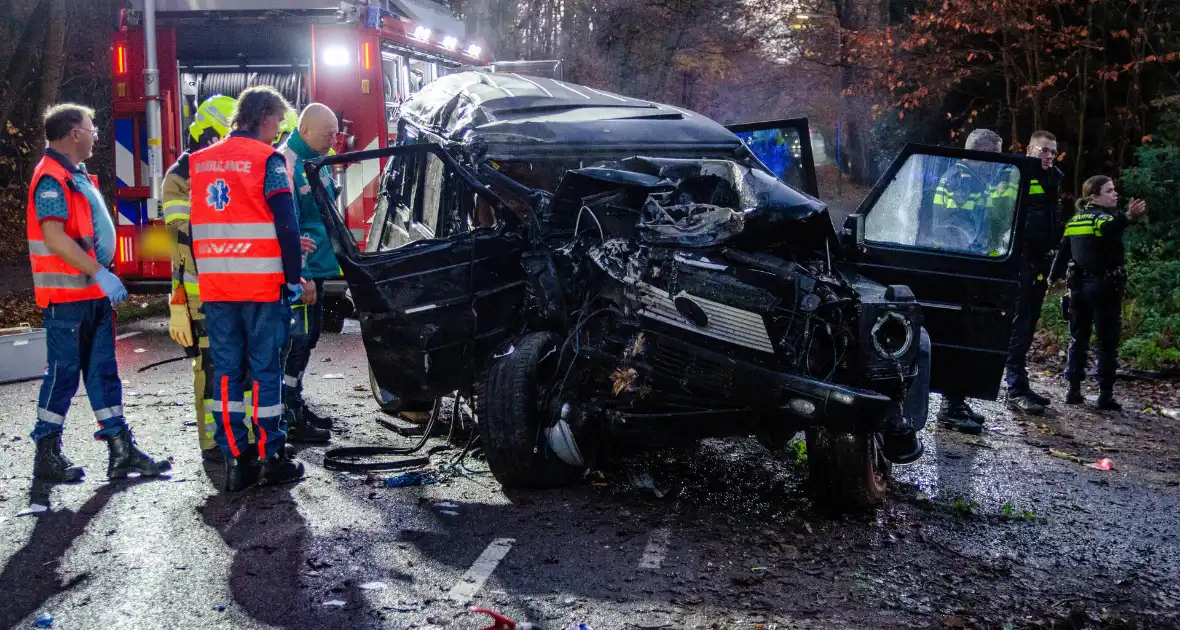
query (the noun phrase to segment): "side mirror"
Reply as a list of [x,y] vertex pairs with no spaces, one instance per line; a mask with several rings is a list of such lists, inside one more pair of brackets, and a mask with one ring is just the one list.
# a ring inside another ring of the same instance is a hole
[[864,216],[860,214],[852,214],[847,217],[840,235],[840,240],[842,248],[846,251],[859,248],[864,244]]

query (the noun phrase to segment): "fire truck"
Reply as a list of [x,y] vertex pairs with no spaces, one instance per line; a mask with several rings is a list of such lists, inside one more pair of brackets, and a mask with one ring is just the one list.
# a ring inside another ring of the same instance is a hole
[[[159,202],[160,174],[188,147],[187,129],[199,103],[213,94],[235,96],[248,86],[267,85],[277,88],[297,110],[312,101],[332,107],[341,121],[337,152],[387,147],[397,105],[432,79],[465,67],[489,67],[493,62],[481,43],[465,39],[465,26],[443,6],[426,0],[140,0],[120,12],[112,44],[114,146],[116,171],[117,272],[134,293],[168,292],[170,288],[170,254]],[[363,245],[376,200],[378,176],[383,166],[371,161],[348,166],[337,173],[341,185],[339,206],[354,237]],[[326,290],[326,329],[338,329],[352,306],[346,302],[343,282],[332,282]],[[557,63],[548,72],[560,71]]]

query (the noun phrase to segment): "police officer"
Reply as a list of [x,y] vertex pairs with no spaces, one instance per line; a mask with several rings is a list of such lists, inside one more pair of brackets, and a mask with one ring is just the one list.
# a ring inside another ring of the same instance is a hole
[[31,437],[36,445],[34,477],[48,481],[67,482],[80,480],[85,472],[61,452],[61,432],[81,375],[99,428],[94,437],[108,443],[108,478],[124,478],[131,472],[152,477],[172,468],[168,460],[156,461],[138,449],[125,420],[116,355],[113,305],[127,298],[127,292],[120,280],[105,267],[111,263],[115,248],[115,228],[94,176],[88,174],[82,162],[91,156],[97,136],[92,109],[76,104],[61,104],[47,109],[43,120],[48,145],[32,176],[27,207],[27,235],[36,302],[42,308],[46,333],[48,367],[40,391],[35,424]]
[[1121,301],[1125,285],[1123,233],[1129,222],[1146,214],[1146,203],[1141,200],[1132,199],[1125,214],[1117,210],[1118,195],[1111,177],[1095,176],[1085,181],[1075,214],[1068,222],[1050,273],[1051,282],[1066,276],[1071,343],[1068,351],[1066,377],[1069,384],[1066,404],[1082,404],[1081,384],[1085,376],[1088,349],[1092,329],[1096,328],[1099,347],[1097,362],[1097,380],[1100,390],[1097,405],[1102,410],[1121,411],[1121,405],[1114,399],[1113,390],[1117,367],[1117,353],[1121,330]]
[[[990,173],[983,172],[984,164],[975,164],[967,160],[958,160],[941,178],[935,192],[933,219],[933,246],[963,252],[988,253],[990,226],[989,209],[996,203],[995,198],[1006,197],[991,180]],[[974,411],[967,403],[965,394],[953,385],[942,392],[943,402],[938,415],[938,421],[943,426],[960,432],[976,434],[981,433],[985,416]],[[1001,150],[1002,141],[999,135],[989,129],[976,129],[968,136],[965,146],[968,150],[997,152]]]
[[214,95],[200,104],[189,128],[191,150],[183,153],[165,174],[162,190],[164,219],[172,239],[172,276],[173,295],[170,305],[171,314],[169,330],[171,338],[184,347],[194,349],[193,373],[194,394],[199,443],[204,458],[222,460],[222,455],[214,439],[212,362],[201,307],[196,266],[191,247],[189,153],[208,147],[227,135],[236,100],[228,96]]
[[[338,130],[338,119],[331,109],[321,103],[310,103],[299,116],[297,126],[280,149],[287,161],[287,168],[293,182],[304,253],[303,277],[314,282],[314,293],[321,298],[293,306],[293,324],[286,365],[284,396],[290,440],[298,442],[318,443],[329,442],[331,419],[318,416],[303,400],[303,379],[311,354],[318,342],[322,330],[324,309],[322,298],[325,279],[340,276],[340,269],[327,236],[327,231],[312,193],[304,168],[305,161],[321,157],[332,149]],[[319,174],[331,198],[336,196],[336,188],[326,167],[322,167]]]
[[[285,450],[286,434],[282,423],[283,351],[290,327],[290,304],[302,298],[300,239],[285,159],[272,146],[289,105],[274,88],[259,86],[245,90],[237,100],[230,137],[191,155],[191,222],[194,253],[199,270],[199,287],[214,366],[214,401],[215,439],[226,458],[225,490],[240,491],[253,483],[268,484],[301,479],[304,467]],[[248,359],[252,374],[253,418],[247,418],[240,389],[234,386],[243,380],[243,352]],[[249,444],[247,421],[257,433],[257,444]]]
[[1059,190],[1064,173],[1054,165],[1057,155],[1057,144],[1054,135],[1046,131],[1038,131],[1032,134],[1026,154],[1041,161],[1041,174],[1028,180],[1027,213],[1022,232],[1022,254],[1018,279],[1019,291],[1013,319],[1013,327],[1006,365],[1006,382],[1009,408],[1033,415],[1043,415],[1050,399],[1030,389],[1026,360],[1040,315],[1048,284],[1046,279],[1054,246],[1060,241]]

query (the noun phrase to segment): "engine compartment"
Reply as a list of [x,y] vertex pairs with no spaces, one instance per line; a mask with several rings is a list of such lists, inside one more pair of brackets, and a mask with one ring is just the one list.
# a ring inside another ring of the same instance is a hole
[[835,389],[848,388],[837,401],[870,400],[881,409],[902,398],[914,374],[921,312],[915,301],[900,301],[867,280],[849,281],[833,262],[834,233],[824,204],[785,186],[761,171],[728,161],[633,158],[615,164],[568,171],[554,195],[538,202],[534,226],[540,237],[524,263],[530,279],[530,328],[555,328],[568,340],[560,358],[568,371],[554,395],[557,400],[578,400],[603,414],[621,431],[627,422],[698,418],[705,422],[725,418],[723,433],[733,432],[735,423],[753,426],[771,416],[805,422],[848,411],[830,406]]

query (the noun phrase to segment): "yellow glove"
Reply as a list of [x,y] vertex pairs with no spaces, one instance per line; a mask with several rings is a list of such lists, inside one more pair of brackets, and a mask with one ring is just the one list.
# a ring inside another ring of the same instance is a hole
[[193,346],[193,338],[191,322],[189,318],[187,306],[183,304],[170,304],[170,315],[169,332],[172,339],[179,344],[186,348]]

